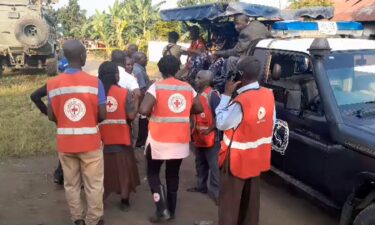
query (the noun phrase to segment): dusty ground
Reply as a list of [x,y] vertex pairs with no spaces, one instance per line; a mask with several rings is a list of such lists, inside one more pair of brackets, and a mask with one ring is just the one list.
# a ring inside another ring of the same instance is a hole
[[[52,173],[57,161],[55,155],[21,159],[13,159],[0,163],[0,225],[66,225],[70,224],[69,214],[62,188],[55,186],[52,182]],[[338,225],[338,219],[320,208],[316,207],[314,203],[306,199],[301,195],[291,191],[278,178],[271,176],[266,179],[272,181],[262,182],[261,195],[261,225]],[[177,220],[169,225],[191,225],[195,220],[206,219],[217,219],[217,208],[209,198],[201,194],[189,193],[184,190],[195,183],[195,175],[193,158],[191,157],[184,161],[182,168],[177,216]],[[144,177],[144,164],[141,153],[137,151],[137,155],[140,160],[138,164],[142,179],[142,185],[138,188],[138,192],[131,197],[132,210],[125,213],[118,209],[118,196],[111,196],[105,203],[105,223],[112,225],[149,225],[147,219],[154,209],[148,187]]]

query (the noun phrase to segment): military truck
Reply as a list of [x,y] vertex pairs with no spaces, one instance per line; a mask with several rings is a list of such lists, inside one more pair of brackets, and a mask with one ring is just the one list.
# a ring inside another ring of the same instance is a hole
[[26,69],[30,68],[45,69],[48,75],[55,75],[57,72],[57,60],[56,53],[57,43],[56,32],[53,19],[47,14],[47,8],[50,2],[39,0],[0,0],[0,77],[5,68],[16,69]]

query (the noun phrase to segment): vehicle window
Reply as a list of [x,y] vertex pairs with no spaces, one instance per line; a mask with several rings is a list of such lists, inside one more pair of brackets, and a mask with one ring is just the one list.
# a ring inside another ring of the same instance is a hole
[[269,75],[266,82],[274,91],[275,101],[284,105],[284,108],[295,114],[299,114],[303,111],[307,110],[321,114],[322,109],[321,107],[319,94],[315,80],[313,76],[310,59],[307,55],[283,52],[271,53],[271,60],[269,64]]
[[363,51],[338,52],[333,53],[326,58],[325,63],[325,67],[334,95],[339,106],[373,102],[375,101],[375,51]]

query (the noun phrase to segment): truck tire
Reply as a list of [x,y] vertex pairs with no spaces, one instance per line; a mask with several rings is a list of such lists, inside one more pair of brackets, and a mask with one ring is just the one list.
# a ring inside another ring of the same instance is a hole
[[56,58],[50,58],[46,60],[46,72],[48,76],[53,76],[57,75],[58,71],[58,62]]
[[31,18],[26,18],[21,20],[16,26],[15,31],[15,35],[18,41],[22,43],[24,45],[29,48],[41,48],[47,43],[49,35],[49,29],[48,25],[43,19],[39,18],[29,17]]
[[360,212],[355,219],[353,223],[353,225],[374,225],[375,223],[375,203],[373,203]]

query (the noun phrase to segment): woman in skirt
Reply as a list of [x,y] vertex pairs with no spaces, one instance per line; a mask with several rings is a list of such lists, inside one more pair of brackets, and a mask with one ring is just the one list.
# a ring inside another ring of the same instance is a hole
[[136,187],[140,185],[140,181],[131,139],[130,123],[136,116],[138,106],[134,105],[131,95],[127,89],[120,88],[117,84],[119,79],[119,73],[117,65],[111,62],[104,62],[99,68],[99,78],[102,82],[107,96],[107,119],[100,124],[100,130],[104,146],[104,190],[105,188],[104,198],[108,197],[111,193],[118,193],[121,197],[121,209],[125,211],[129,209],[130,205],[129,201],[130,193],[136,191]]

